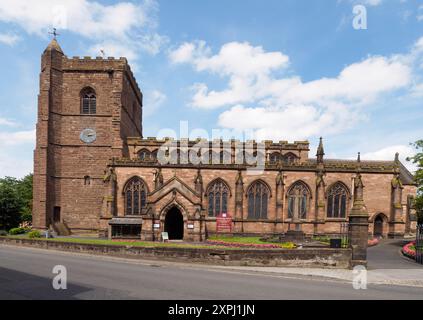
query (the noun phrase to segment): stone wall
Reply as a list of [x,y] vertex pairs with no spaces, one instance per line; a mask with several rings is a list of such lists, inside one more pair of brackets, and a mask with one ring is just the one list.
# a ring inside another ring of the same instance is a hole
[[55,241],[20,239],[13,239],[0,237],[0,243],[12,245],[70,252],[94,254],[136,259],[155,259],[171,261],[179,261],[193,263],[198,263],[213,264],[231,266],[271,266],[275,267],[279,266],[302,267],[339,268],[349,268],[351,259],[351,249],[345,249],[314,248],[304,249],[274,249],[270,250],[258,249],[219,249],[187,248],[153,247],[133,247],[114,245],[100,245],[69,243]]

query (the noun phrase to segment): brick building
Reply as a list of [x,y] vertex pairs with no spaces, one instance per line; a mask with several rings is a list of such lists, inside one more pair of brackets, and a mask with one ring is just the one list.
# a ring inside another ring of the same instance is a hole
[[33,226],[43,230],[50,226],[75,233],[97,233],[101,236],[141,238],[147,240],[160,240],[162,231],[167,231],[171,239],[179,239],[200,241],[216,231],[216,216],[227,212],[233,219],[233,232],[239,234],[279,234],[291,230],[301,230],[308,234],[325,234],[338,233],[343,222],[347,222],[352,203],[354,178],[360,171],[364,185],[364,199],[369,215],[369,233],[392,237],[401,237],[415,228],[415,216],[411,205],[416,189],[412,176],[393,154],[393,161],[337,160],[325,158],[322,139],[316,156],[309,156],[309,144],[306,140],[290,143],[283,141],[275,142],[182,140],[142,138],[142,94],[125,58],[67,58],[54,38],[42,55],[36,148],[34,154],[34,187]]

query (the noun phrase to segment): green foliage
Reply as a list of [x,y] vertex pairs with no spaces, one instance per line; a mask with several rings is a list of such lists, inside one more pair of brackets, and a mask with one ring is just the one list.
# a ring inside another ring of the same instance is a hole
[[32,239],[35,238],[41,238],[42,236],[41,232],[37,230],[34,230],[28,233],[28,237]]
[[7,177],[0,179],[0,229],[7,230],[13,228],[18,227],[20,223],[24,221],[28,222],[32,220],[32,182],[33,178],[31,173],[20,180],[12,177]]
[[417,170],[415,174],[415,181],[418,187],[418,192],[417,196],[415,200],[415,207],[417,214],[418,222],[423,225],[423,140],[419,140],[412,144],[417,151],[416,155],[412,157],[407,159],[407,160],[412,162],[417,165]]
[[9,233],[5,230],[0,230],[0,236],[7,236],[8,234]]
[[12,235],[17,235],[26,233],[27,229],[26,231],[26,228],[13,228],[9,230],[9,234]]

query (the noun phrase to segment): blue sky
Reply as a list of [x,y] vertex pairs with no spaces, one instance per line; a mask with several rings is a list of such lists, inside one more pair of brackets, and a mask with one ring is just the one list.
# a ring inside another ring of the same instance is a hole
[[[258,140],[267,139],[291,141],[309,139],[312,149],[309,155],[313,156],[319,135],[324,137],[327,157],[354,158],[359,150],[368,159],[393,159],[395,152],[400,152],[402,160],[415,152],[408,144],[423,137],[423,1],[409,0],[332,0],[320,1],[298,0],[275,1],[231,0],[200,1],[196,0],[136,1],[42,0],[38,1],[2,0],[0,4],[0,59],[2,74],[0,78],[0,176],[21,176],[32,171],[32,158],[34,146],[40,55],[50,40],[49,32],[54,25],[58,28],[60,45],[67,56],[99,56],[102,48],[107,56],[127,56],[144,95],[144,136],[158,136],[167,128],[179,131],[180,121],[188,121],[189,129],[202,128],[211,139],[213,129],[227,129],[223,137],[228,138],[244,130],[253,130]],[[367,13],[367,29],[358,30],[353,27],[355,5],[363,5]]]

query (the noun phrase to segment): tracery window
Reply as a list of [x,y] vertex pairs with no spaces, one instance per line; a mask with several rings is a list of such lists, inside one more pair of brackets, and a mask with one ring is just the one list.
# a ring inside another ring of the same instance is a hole
[[303,182],[299,181],[294,184],[290,189],[288,193],[288,217],[291,218],[306,219],[309,205],[310,195],[309,189],[307,187]]
[[346,218],[346,213],[348,201],[348,191],[343,184],[338,182],[331,187],[328,192],[327,197],[327,218]]
[[139,158],[143,161],[150,160],[150,158],[151,156],[149,151],[145,149],[141,150],[138,154]]
[[298,157],[292,153],[287,153],[287,154],[283,156],[284,162],[287,164],[293,164],[297,161]]
[[96,114],[96,96],[95,91],[91,88],[87,87],[89,88],[84,88],[81,92],[81,113],[84,114]]
[[268,200],[270,196],[270,191],[266,184],[261,181],[257,181],[251,185],[247,193],[248,197],[248,218],[253,219],[267,219],[268,204]]
[[229,190],[226,184],[223,180],[219,179],[214,182],[209,186],[207,190],[208,202],[208,214],[211,218],[219,215],[223,213],[228,213],[228,202]]
[[279,163],[282,159],[282,157],[280,153],[279,152],[275,152],[271,154],[270,155],[269,159],[270,163],[275,164]]
[[143,180],[137,177],[135,177],[128,181],[124,189],[125,201],[125,215],[139,215],[143,212],[141,211],[146,208],[147,200],[147,188]]

